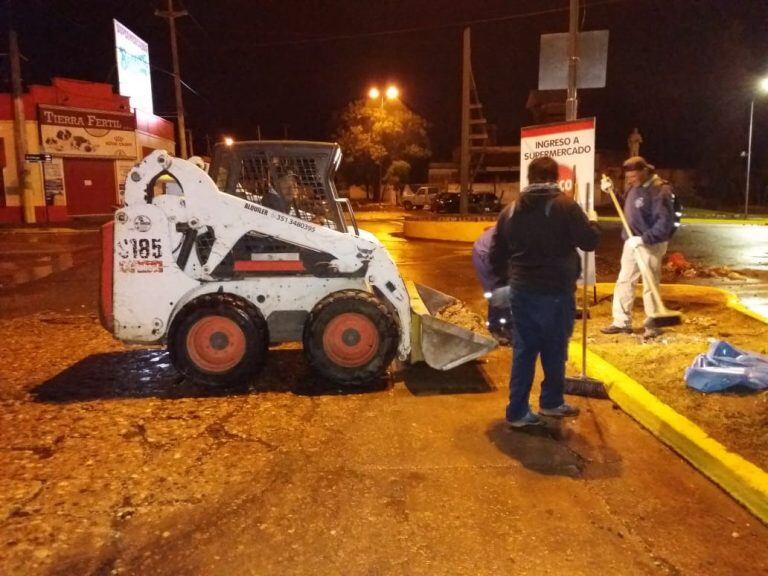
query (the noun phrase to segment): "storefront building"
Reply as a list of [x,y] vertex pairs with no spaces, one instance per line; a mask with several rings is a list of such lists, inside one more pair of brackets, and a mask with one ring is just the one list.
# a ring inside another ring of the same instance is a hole
[[54,78],[51,86],[32,85],[24,96],[25,128],[28,155],[50,156],[50,161],[25,162],[27,195],[20,190],[16,161],[13,108],[10,94],[0,94],[0,222],[22,222],[24,218],[24,202],[28,201],[32,207],[26,211],[38,223],[66,221],[74,217],[111,214],[120,203],[126,175],[134,164],[155,149],[175,150],[174,124],[159,117],[130,108],[128,98],[114,93],[112,85],[59,78]]

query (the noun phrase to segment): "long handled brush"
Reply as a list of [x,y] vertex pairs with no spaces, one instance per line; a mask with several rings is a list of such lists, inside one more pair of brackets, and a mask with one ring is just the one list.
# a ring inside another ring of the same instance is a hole
[[[581,372],[579,377],[565,377],[564,391],[566,394],[584,396],[605,399],[609,397],[606,390],[604,383],[596,379],[588,377],[586,373],[587,360],[586,362],[587,342],[588,296],[587,286],[589,261],[587,252],[582,252],[582,269],[583,273],[582,290],[582,353]],[[585,205],[589,210],[590,204],[590,184],[588,183],[586,187],[587,196]]]
[[[644,284],[650,290],[657,312],[649,314],[646,326],[650,328],[659,328],[678,325],[682,323],[682,316],[680,312],[668,310],[665,306],[662,299],[652,273],[646,260],[644,249],[637,245],[634,249],[636,259]],[[615,195],[610,179],[603,175],[603,184],[609,181],[610,185],[604,185],[603,189],[609,193],[628,237],[635,236],[629,226],[623,211]]]

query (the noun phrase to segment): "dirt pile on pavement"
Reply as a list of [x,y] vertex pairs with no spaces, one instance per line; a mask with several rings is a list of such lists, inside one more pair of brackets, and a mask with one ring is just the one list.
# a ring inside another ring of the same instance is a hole
[[664,271],[672,273],[676,276],[689,279],[692,278],[705,278],[724,279],[736,281],[745,281],[749,279],[746,275],[727,266],[697,266],[688,261],[681,252],[673,252],[668,255],[663,266]]
[[479,315],[468,309],[464,303],[457,300],[456,302],[447,305],[438,310],[435,316],[440,319],[453,324],[480,334],[489,337],[491,336],[486,326],[485,320]]

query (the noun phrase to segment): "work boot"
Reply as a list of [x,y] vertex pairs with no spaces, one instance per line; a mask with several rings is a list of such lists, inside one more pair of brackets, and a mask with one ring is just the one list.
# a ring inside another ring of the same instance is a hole
[[541,426],[545,424],[543,420],[541,419],[535,414],[529,410],[523,417],[517,420],[511,421],[507,421],[507,424],[511,427],[516,428],[520,428],[532,426]]
[[612,324],[608,326],[600,329],[601,333],[610,335],[619,334],[632,334],[632,328],[628,326],[622,327]]
[[539,414],[543,416],[559,417],[576,416],[580,413],[579,408],[570,405],[564,402],[563,404],[554,408],[540,408]]

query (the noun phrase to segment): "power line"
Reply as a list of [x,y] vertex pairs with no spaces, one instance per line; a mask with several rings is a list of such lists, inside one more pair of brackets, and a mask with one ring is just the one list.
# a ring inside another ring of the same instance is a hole
[[[351,40],[365,38],[383,37],[401,35],[430,31],[458,28],[509,21],[525,18],[568,12],[568,6],[543,10],[521,13],[498,17],[478,19],[442,24],[379,31],[375,32],[368,32],[303,39],[266,42],[248,45],[248,48],[257,48],[311,44],[343,40]],[[583,6],[583,9],[625,3],[630,0],[599,0]]]

